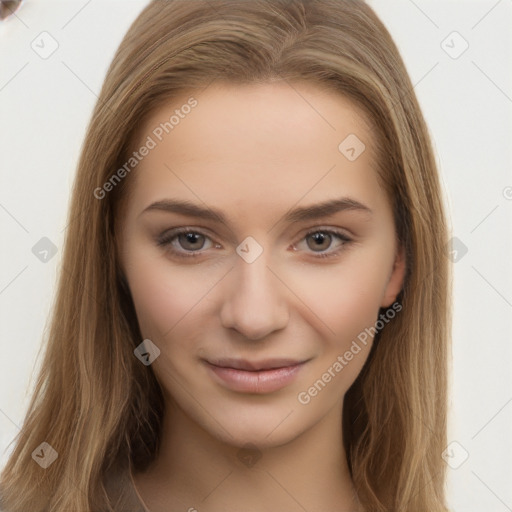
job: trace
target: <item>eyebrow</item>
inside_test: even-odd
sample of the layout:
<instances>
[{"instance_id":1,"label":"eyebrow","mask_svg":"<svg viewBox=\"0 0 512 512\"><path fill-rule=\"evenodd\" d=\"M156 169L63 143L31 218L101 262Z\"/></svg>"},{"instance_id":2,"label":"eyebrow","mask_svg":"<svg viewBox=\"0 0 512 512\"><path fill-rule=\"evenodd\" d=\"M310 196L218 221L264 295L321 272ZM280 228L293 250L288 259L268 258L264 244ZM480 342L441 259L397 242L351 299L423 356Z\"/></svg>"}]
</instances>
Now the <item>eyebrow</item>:
<instances>
[{"instance_id":1,"label":"eyebrow","mask_svg":"<svg viewBox=\"0 0 512 512\"><path fill-rule=\"evenodd\" d=\"M351 198L343 197L338 199L334 199L308 206L296 208L287 212L283 217L284 221L289 223L313 220L330 216L342 211L359 211L370 215L374 213L369 207ZM220 210L210 207L204 207L188 201L173 199L163 199L153 203L143 210L140 215L149 211L163 211L185 215L202 219L216 221L226 225L229 224L227 218Z\"/></svg>"}]
</instances>

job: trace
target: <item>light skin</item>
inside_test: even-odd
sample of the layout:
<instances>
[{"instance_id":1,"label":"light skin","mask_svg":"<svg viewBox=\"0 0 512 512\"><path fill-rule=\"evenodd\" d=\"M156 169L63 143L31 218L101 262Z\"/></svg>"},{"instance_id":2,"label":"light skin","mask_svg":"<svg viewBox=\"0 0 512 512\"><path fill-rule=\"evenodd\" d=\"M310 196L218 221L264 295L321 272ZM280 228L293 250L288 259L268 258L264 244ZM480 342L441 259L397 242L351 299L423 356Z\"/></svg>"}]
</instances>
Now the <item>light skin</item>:
<instances>
[{"instance_id":1,"label":"light skin","mask_svg":"<svg viewBox=\"0 0 512 512\"><path fill-rule=\"evenodd\" d=\"M133 298L141 333L160 348L160 355L147 369L156 375L166 398L161 450L147 471L133 475L137 490L151 512L186 511L193 507L201 512L319 511L360 511L352 486L341 436L343 397L361 370L371 347L371 340L306 404L299 403L298 394L308 390L350 347L359 334L376 323L381 307L391 307L402 287L405 268L404 252L397 246L391 204L379 182L372 151L375 142L362 113L345 97L307 84L278 83L239 85L216 83L193 95L199 104L141 161L131 177L132 192L119 219L119 258ZM279 357L307 360L295 378L281 389L264 394L231 390L214 379L204 360L219 357L241 358L253 361ZM165 199L186 201L223 212L226 223L147 207ZM289 211L341 198L361 205L316 218L287 219ZM152 113L141 129L141 142L190 97L189 93ZM337 147L350 134L356 134L367 148L352 162ZM264 251L250 264L237 253L236 248L250 235ZM172 235L171 229L189 227L197 235ZM158 246L158 238L167 233L168 246ZM172 248L182 254L199 253L196 257L174 255ZM249 453L246 443L257 447Z\"/></svg>"}]
</instances>

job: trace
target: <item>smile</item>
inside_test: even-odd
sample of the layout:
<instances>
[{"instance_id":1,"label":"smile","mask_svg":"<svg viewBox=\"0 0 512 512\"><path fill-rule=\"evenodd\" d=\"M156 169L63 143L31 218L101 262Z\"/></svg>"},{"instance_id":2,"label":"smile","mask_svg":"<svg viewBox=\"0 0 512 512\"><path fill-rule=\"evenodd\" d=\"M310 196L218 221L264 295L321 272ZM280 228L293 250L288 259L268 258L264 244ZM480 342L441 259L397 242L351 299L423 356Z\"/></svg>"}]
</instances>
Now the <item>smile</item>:
<instances>
[{"instance_id":1,"label":"smile","mask_svg":"<svg viewBox=\"0 0 512 512\"><path fill-rule=\"evenodd\" d=\"M280 362L278 360L268 361L260 364L239 360L224 361L214 363L208 361L204 361L207 367L214 380L223 386L234 391L261 394L274 392L290 384L296 377L307 361L292 361L288 360Z\"/></svg>"}]
</instances>

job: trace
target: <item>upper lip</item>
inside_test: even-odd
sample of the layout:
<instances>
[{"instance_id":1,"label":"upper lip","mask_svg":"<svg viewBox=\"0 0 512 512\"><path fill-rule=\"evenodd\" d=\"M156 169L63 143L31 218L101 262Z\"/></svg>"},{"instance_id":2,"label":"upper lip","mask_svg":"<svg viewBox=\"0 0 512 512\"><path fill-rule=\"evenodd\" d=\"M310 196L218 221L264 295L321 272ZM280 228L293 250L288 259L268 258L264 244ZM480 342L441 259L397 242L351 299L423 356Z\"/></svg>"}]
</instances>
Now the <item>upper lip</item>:
<instances>
[{"instance_id":1,"label":"upper lip","mask_svg":"<svg viewBox=\"0 0 512 512\"><path fill-rule=\"evenodd\" d=\"M226 368L230 368L248 371L253 371L266 370L287 367L294 366L306 362L300 360L285 358L279 358L267 359L260 361L249 361L244 359L222 358L224 359L211 360L207 360L207 362L213 365Z\"/></svg>"}]
</instances>

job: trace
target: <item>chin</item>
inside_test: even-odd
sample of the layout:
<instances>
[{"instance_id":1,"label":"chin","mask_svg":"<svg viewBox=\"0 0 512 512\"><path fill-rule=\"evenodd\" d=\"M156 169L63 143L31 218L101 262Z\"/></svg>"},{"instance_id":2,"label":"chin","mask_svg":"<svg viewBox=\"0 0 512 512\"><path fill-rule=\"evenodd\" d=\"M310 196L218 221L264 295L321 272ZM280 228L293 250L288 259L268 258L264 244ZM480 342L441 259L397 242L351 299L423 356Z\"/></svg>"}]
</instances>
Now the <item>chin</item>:
<instances>
[{"instance_id":1,"label":"chin","mask_svg":"<svg viewBox=\"0 0 512 512\"><path fill-rule=\"evenodd\" d=\"M225 404L215 409L214 420L210 418L203 418L206 422L202 422L198 419L208 433L220 441L229 445L242 448L249 444L255 445L260 450L284 445L292 441L313 426L320 419L309 416L304 418L305 411L294 405L292 399L278 403L254 404Z\"/></svg>"}]
</instances>

